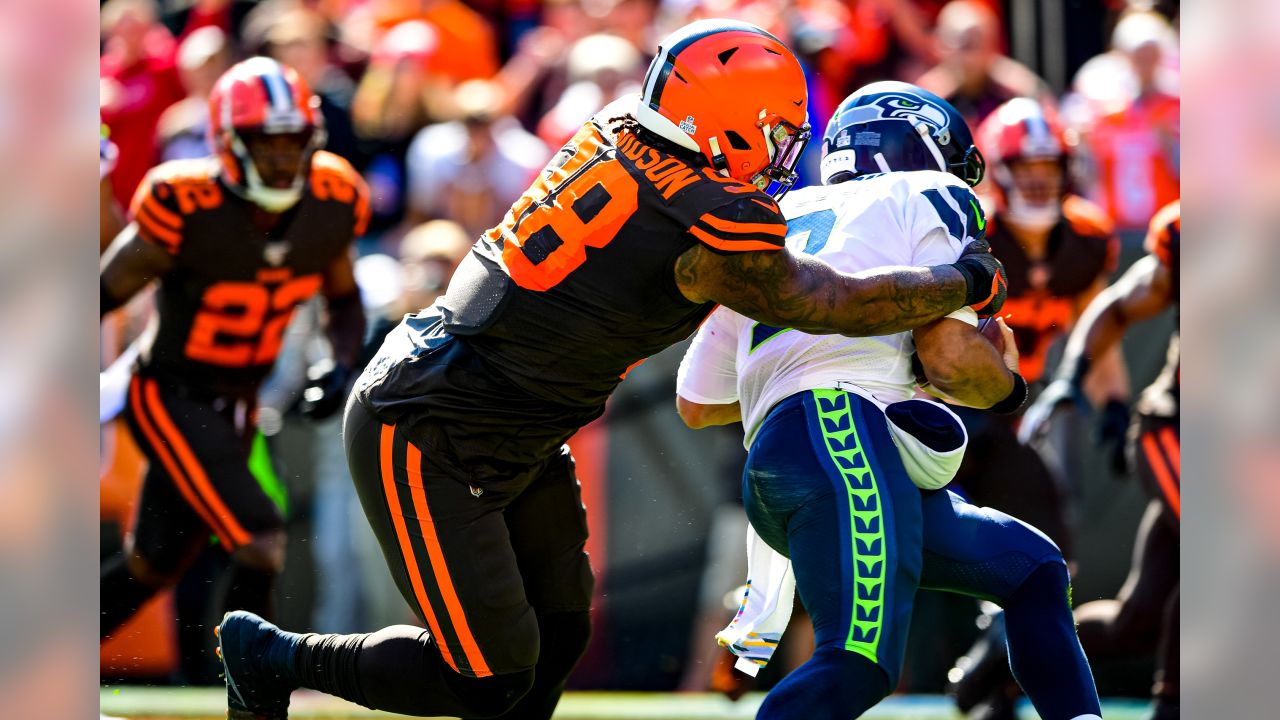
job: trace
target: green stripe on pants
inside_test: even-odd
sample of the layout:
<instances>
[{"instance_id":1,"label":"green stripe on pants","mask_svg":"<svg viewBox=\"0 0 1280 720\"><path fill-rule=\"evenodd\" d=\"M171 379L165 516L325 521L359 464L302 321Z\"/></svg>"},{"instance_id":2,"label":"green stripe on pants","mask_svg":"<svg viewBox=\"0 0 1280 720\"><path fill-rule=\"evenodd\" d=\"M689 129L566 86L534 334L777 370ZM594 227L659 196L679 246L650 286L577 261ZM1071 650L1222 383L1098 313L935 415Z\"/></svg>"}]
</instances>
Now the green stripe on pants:
<instances>
[{"instance_id":1,"label":"green stripe on pants","mask_svg":"<svg viewBox=\"0 0 1280 720\"><path fill-rule=\"evenodd\" d=\"M833 463L841 474L847 492L851 532L854 585L852 589L853 605L845 649L862 655L878 663L877 652L883 629L886 563L885 526L877 482L869 459L862 449L848 394L838 390L812 390L824 441Z\"/></svg>"}]
</instances>

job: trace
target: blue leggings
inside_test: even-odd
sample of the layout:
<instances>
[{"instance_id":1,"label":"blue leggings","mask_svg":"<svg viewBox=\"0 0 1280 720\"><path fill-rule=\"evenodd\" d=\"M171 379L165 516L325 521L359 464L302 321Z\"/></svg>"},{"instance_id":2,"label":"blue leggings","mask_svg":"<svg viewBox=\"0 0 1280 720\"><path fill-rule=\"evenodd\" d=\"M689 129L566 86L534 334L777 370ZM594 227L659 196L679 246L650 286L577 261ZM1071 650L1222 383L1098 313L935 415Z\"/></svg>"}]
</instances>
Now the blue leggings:
<instances>
[{"instance_id":1,"label":"blue leggings","mask_svg":"<svg viewBox=\"0 0 1280 720\"><path fill-rule=\"evenodd\" d=\"M950 491L921 492L906 474L882 412L868 400L844 391L817 390L795 394L777 405L763 423L749 452L743 483L745 510L755 530L769 545L792 560L799 592L813 622L817 647L812 668L802 668L777 687L762 707L760 717L855 717L895 687L901 670L915 591L923 586L995 601L1026 621L1025 641L1011 655L1015 673L1046 720L1097 713L1096 690L1074 632L1068 599L1066 567L1059 550L1043 533L1001 512L972 506ZM802 684L837 687L835 692L813 693L794 686ZM844 676L844 683L821 679L825 672ZM863 673L862 682L849 682L849 674Z\"/></svg>"}]
</instances>

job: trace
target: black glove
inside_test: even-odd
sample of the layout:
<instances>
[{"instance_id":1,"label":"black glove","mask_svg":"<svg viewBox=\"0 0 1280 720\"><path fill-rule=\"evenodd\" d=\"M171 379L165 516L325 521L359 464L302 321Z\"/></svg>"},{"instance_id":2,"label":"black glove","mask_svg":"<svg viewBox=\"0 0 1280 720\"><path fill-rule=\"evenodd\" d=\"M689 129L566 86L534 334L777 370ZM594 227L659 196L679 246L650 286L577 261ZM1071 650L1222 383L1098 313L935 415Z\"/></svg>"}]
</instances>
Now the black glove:
<instances>
[{"instance_id":1,"label":"black glove","mask_svg":"<svg viewBox=\"0 0 1280 720\"><path fill-rule=\"evenodd\" d=\"M322 420L331 416L341 408L345 402L350 371L347 367L324 361L313 366L308 372L308 385L304 391L300 409L303 415L313 420Z\"/></svg>"},{"instance_id":2,"label":"black glove","mask_svg":"<svg viewBox=\"0 0 1280 720\"><path fill-rule=\"evenodd\" d=\"M980 317L992 317L1000 311L1007 296L1007 282L1003 265L990 251L990 244L985 239L972 241L966 245L957 261L951 265L966 277L967 287L966 304L976 311Z\"/></svg>"},{"instance_id":3,"label":"black glove","mask_svg":"<svg viewBox=\"0 0 1280 720\"><path fill-rule=\"evenodd\" d=\"M1103 406L1096 429L1097 440L1103 447L1110 446L1108 454L1112 471L1121 476L1127 474L1128 466L1126 454L1126 440L1130 419L1129 407L1127 403L1112 399Z\"/></svg>"}]
</instances>

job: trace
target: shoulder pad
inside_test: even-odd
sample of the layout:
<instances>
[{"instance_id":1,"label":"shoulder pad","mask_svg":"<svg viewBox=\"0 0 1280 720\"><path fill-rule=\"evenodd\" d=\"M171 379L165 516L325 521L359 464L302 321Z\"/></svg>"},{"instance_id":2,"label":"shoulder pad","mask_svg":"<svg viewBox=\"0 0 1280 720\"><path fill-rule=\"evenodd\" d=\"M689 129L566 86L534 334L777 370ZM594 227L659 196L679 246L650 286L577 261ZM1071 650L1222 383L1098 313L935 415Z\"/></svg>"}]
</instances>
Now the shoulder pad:
<instances>
[{"instance_id":1,"label":"shoulder pad","mask_svg":"<svg viewBox=\"0 0 1280 720\"><path fill-rule=\"evenodd\" d=\"M962 243L985 238L987 227L986 213L975 193L963 180L950 174L937 171L921 171L901 174L908 177L906 185L898 185L894 187L906 187L910 193L908 201L914 196L922 197L929 204L951 236ZM885 177L892 177L895 173L890 173Z\"/></svg>"},{"instance_id":2,"label":"shoulder pad","mask_svg":"<svg viewBox=\"0 0 1280 720\"><path fill-rule=\"evenodd\" d=\"M691 234L713 250L724 252L738 252L760 250L778 250L784 246L788 226L778 206L767 196L757 192L753 194L733 197L699 216L689 229Z\"/></svg>"},{"instance_id":3,"label":"shoulder pad","mask_svg":"<svg viewBox=\"0 0 1280 720\"><path fill-rule=\"evenodd\" d=\"M311 162L310 185L312 194L320 201L331 201L352 205L355 215L355 236L363 235L368 224L370 216L369 193L365 181L346 159L324 150L315 151Z\"/></svg>"},{"instance_id":4,"label":"shoulder pad","mask_svg":"<svg viewBox=\"0 0 1280 720\"><path fill-rule=\"evenodd\" d=\"M177 254L181 246L186 217L199 211L216 208L223 203L223 188L216 182L217 164L211 157L201 159L169 161L150 170L136 191L130 205L130 214L137 223L143 239L161 246L172 254Z\"/></svg>"},{"instance_id":5,"label":"shoulder pad","mask_svg":"<svg viewBox=\"0 0 1280 720\"><path fill-rule=\"evenodd\" d=\"M1063 218L1074 232L1079 235L1089 237L1111 237L1114 233L1114 225L1103 209L1097 205L1086 199L1075 195L1068 195L1063 203L1062 210Z\"/></svg>"}]
</instances>

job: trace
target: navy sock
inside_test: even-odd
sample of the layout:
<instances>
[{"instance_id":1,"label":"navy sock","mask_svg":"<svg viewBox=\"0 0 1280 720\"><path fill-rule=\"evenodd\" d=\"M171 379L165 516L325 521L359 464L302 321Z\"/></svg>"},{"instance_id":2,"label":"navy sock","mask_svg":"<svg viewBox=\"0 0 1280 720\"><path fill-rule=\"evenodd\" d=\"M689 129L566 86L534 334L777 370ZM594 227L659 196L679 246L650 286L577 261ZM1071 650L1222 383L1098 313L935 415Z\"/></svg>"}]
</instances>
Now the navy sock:
<instances>
[{"instance_id":1,"label":"navy sock","mask_svg":"<svg viewBox=\"0 0 1280 720\"><path fill-rule=\"evenodd\" d=\"M1038 567L1018 588L1004 604L1010 666L1015 678L1044 720L1068 720L1083 715L1100 715L1100 706L1092 674L1076 633L1069 598L1069 581L1066 568L1059 562Z\"/></svg>"},{"instance_id":2,"label":"navy sock","mask_svg":"<svg viewBox=\"0 0 1280 720\"><path fill-rule=\"evenodd\" d=\"M790 674L768 694L758 711L757 720L848 720L859 716L883 699L890 691L887 675L880 666L863 656L837 647L819 647L810 659Z\"/></svg>"}]
</instances>

